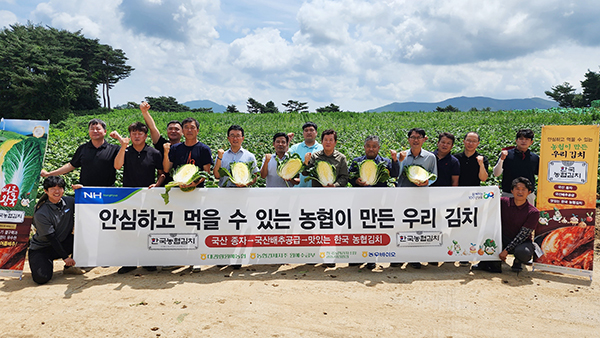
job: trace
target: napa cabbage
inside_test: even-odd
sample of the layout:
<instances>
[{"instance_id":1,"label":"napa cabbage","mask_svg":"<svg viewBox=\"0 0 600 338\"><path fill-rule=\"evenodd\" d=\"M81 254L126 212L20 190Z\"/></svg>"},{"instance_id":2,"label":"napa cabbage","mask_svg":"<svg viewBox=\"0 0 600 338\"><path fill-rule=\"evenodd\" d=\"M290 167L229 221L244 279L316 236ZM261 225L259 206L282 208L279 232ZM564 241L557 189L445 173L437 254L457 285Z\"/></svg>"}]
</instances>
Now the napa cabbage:
<instances>
[{"instance_id":1,"label":"napa cabbage","mask_svg":"<svg viewBox=\"0 0 600 338\"><path fill-rule=\"evenodd\" d=\"M437 179L437 175L429 172L420 165L409 165L404 168L404 173L410 182L414 183L416 185L421 185L425 182L427 182L430 180L434 181Z\"/></svg>"},{"instance_id":2,"label":"napa cabbage","mask_svg":"<svg viewBox=\"0 0 600 338\"><path fill-rule=\"evenodd\" d=\"M352 172L352 178L361 178L368 186L372 186L381 183L385 183L389 186L394 187L394 179L390 178L389 171L387 168L387 164L384 160L377 164L374 160L366 159L361 162L356 164L358 168L358 172Z\"/></svg>"},{"instance_id":3,"label":"napa cabbage","mask_svg":"<svg viewBox=\"0 0 600 338\"><path fill-rule=\"evenodd\" d=\"M43 163L43 149L46 141L33 138L29 138L21 140L5 140L0 147L0 187L10 184L14 184L18 186L21 198L31 192L34 187L38 182Z\"/></svg>"},{"instance_id":4,"label":"napa cabbage","mask_svg":"<svg viewBox=\"0 0 600 338\"><path fill-rule=\"evenodd\" d=\"M230 170L228 170L225 168L221 167L218 172L223 177L227 177L225 184L229 181L236 185L242 185L246 186L252 182L253 178L252 172L253 168L253 162L233 162L229 164Z\"/></svg>"},{"instance_id":5,"label":"napa cabbage","mask_svg":"<svg viewBox=\"0 0 600 338\"><path fill-rule=\"evenodd\" d=\"M316 161L314 166L308 170L308 174L305 179L305 183L312 179L318 181L322 186L326 186L330 184L334 184L337 178L336 169L333 165L328 162L324 161Z\"/></svg>"},{"instance_id":6,"label":"napa cabbage","mask_svg":"<svg viewBox=\"0 0 600 338\"><path fill-rule=\"evenodd\" d=\"M173 181L166 184L165 187L165 193L160 195L162 196L165 204L169 204L169 192L172 187L180 187L180 190L186 192L193 191L196 187L189 187L181 188L181 186L185 186L190 184L201 178L207 178L210 176L205 172L200 170L196 165L192 164L186 164L181 166L177 169L173 175Z\"/></svg>"},{"instance_id":7,"label":"napa cabbage","mask_svg":"<svg viewBox=\"0 0 600 338\"><path fill-rule=\"evenodd\" d=\"M296 153L281 161L277 158L277 172L278 176L279 176L285 180L291 180L303 170L304 164L299 154Z\"/></svg>"}]
</instances>

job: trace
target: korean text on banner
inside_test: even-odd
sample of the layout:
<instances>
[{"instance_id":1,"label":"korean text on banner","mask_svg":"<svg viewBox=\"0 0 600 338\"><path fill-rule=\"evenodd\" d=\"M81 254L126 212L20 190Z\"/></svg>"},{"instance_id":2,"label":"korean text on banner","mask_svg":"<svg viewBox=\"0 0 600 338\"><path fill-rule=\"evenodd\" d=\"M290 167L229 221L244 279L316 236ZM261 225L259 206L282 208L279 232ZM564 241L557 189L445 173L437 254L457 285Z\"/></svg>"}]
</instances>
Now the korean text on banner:
<instances>
[{"instance_id":1,"label":"korean text on banner","mask_svg":"<svg viewBox=\"0 0 600 338\"><path fill-rule=\"evenodd\" d=\"M497 187L455 187L450 188L320 188L300 189L291 194L285 188L241 189L225 189L203 188L188 192L172 189L169 205L165 205L160 195L165 189L99 188L84 188L76 191L76 215L74 257L78 263L87 266L108 265L117 266L180 265L313 263L356 262L474 261L497 259L502 247L501 238L499 191Z\"/></svg>"},{"instance_id":2,"label":"korean text on banner","mask_svg":"<svg viewBox=\"0 0 600 338\"><path fill-rule=\"evenodd\" d=\"M0 119L0 275L17 277L21 276L25 260L40 175L47 143L49 121Z\"/></svg>"},{"instance_id":3,"label":"korean text on banner","mask_svg":"<svg viewBox=\"0 0 600 338\"><path fill-rule=\"evenodd\" d=\"M534 268L557 272L561 272L592 277L595 220L599 137L600 125L578 125L576 126L543 126L540 147L540 174L538 178L538 193L537 206L540 211L540 223L537 228L535 241L541 248L543 255L537 258Z\"/></svg>"}]
</instances>

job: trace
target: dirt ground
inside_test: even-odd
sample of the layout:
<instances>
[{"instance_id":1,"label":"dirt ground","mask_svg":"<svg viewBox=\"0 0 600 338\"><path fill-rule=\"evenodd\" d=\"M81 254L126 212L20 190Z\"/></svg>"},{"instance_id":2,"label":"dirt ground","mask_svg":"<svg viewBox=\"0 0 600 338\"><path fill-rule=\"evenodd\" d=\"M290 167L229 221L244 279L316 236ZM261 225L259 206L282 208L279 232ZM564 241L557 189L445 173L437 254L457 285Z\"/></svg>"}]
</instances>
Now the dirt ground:
<instances>
[{"instance_id":1,"label":"dirt ground","mask_svg":"<svg viewBox=\"0 0 600 338\"><path fill-rule=\"evenodd\" d=\"M0 277L0 299L3 309L0 319L0 337L333 337L561 337L565 336L597 337L600 327L600 288L598 267L593 279L531 270L531 266L517 276L505 263L503 273L470 272L468 268L445 262L440 267L426 266L419 270L408 267L396 268L385 264L372 271L339 263L336 268L302 265L263 265L245 266L240 270L205 265L200 273L192 273L188 267L170 271L148 272L141 268L125 275L117 275L117 267L95 268L81 276L62 275L62 262L55 261L55 277L47 285L37 286L32 280L27 266L22 280ZM595 265L599 267L600 244L597 231Z\"/></svg>"}]
</instances>

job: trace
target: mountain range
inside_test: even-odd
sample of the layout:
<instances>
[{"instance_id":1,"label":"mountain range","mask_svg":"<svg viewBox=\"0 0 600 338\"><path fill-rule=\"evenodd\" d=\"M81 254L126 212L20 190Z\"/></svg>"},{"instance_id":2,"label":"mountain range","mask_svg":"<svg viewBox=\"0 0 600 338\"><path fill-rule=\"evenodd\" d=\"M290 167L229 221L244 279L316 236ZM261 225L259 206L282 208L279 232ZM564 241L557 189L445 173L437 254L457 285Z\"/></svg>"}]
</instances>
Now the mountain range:
<instances>
[{"instance_id":1,"label":"mountain range","mask_svg":"<svg viewBox=\"0 0 600 338\"><path fill-rule=\"evenodd\" d=\"M481 110L489 107L492 111L505 110L503 111L516 110L541 109L546 109L559 106L556 102L540 98L514 99L495 99L487 97L466 97L462 96L448 99L438 102L431 103L423 102L396 102L377 108L366 111L369 112L404 112L435 111L437 107L444 107L451 105L461 111L467 111L473 108ZM212 108L213 112L218 113L222 113L226 110L225 106L219 104L209 100L196 100L181 103L190 108Z\"/></svg>"},{"instance_id":2,"label":"mountain range","mask_svg":"<svg viewBox=\"0 0 600 338\"><path fill-rule=\"evenodd\" d=\"M216 113L223 113L226 109L226 107L224 106L209 100L197 100L193 101L190 101L182 103L184 105L192 109L201 108L212 108L212 111Z\"/></svg>"},{"instance_id":3,"label":"mountain range","mask_svg":"<svg viewBox=\"0 0 600 338\"><path fill-rule=\"evenodd\" d=\"M462 111L467 111L472 108L476 108L482 110L489 107L493 111L525 110L530 109L546 109L559 106L556 102L539 98L515 99L505 99L503 100L486 97L466 97L462 96L448 99L443 101L433 103L415 102L392 103L366 112L402 112L435 111L437 107L443 108L450 105Z\"/></svg>"}]
</instances>

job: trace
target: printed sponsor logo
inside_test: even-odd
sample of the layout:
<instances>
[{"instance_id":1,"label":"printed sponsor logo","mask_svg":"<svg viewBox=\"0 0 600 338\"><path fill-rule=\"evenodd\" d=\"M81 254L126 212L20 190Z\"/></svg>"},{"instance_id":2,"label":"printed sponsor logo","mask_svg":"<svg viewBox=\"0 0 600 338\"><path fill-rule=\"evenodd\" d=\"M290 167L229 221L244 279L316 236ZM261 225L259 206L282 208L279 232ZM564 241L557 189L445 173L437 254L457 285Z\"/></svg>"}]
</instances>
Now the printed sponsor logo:
<instances>
[{"instance_id":1,"label":"printed sponsor logo","mask_svg":"<svg viewBox=\"0 0 600 338\"><path fill-rule=\"evenodd\" d=\"M443 236L442 232L438 231L405 231L396 233L397 247L421 247L428 246L435 247L443 245Z\"/></svg>"},{"instance_id":2,"label":"printed sponsor logo","mask_svg":"<svg viewBox=\"0 0 600 338\"><path fill-rule=\"evenodd\" d=\"M191 233L181 234L172 233L170 234L149 234L148 237L149 242L148 244L150 250L198 250L198 234L189 234Z\"/></svg>"},{"instance_id":3,"label":"printed sponsor logo","mask_svg":"<svg viewBox=\"0 0 600 338\"><path fill-rule=\"evenodd\" d=\"M363 257L373 258L382 257L396 257L396 252L368 252L368 255Z\"/></svg>"},{"instance_id":4,"label":"printed sponsor logo","mask_svg":"<svg viewBox=\"0 0 600 338\"><path fill-rule=\"evenodd\" d=\"M0 222L20 223L24 222L25 212L23 211L1 210L0 211ZM0 228L2 228L1 225Z\"/></svg>"},{"instance_id":5,"label":"printed sponsor logo","mask_svg":"<svg viewBox=\"0 0 600 338\"><path fill-rule=\"evenodd\" d=\"M495 196L494 192L473 192L468 198L471 200L493 199Z\"/></svg>"}]
</instances>

